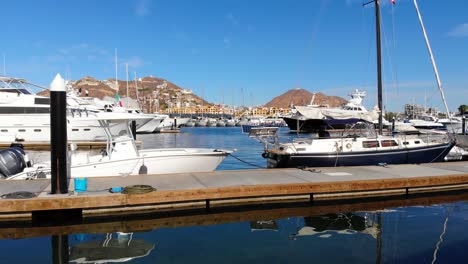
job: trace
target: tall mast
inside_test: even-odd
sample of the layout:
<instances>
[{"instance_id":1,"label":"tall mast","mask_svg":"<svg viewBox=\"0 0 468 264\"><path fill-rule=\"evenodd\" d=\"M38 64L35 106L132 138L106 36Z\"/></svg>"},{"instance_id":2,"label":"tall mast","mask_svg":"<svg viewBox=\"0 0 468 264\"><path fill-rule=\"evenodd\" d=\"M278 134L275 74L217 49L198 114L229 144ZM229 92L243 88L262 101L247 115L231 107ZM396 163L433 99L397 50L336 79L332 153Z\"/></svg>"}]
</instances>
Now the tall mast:
<instances>
[{"instance_id":1,"label":"tall mast","mask_svg":"<svg viewBox=\"0 0 468 264\"><path fill-rule=\"evenodd\" d=\"M382 135L383 123L383 114L382 91L382 50L380 38L380 0L375 0L375 23L377 47L377 101L379 105L379 135Z\"/></svg>"},{"instance_id":2,"label":"tall mast","mask_svg":"<svg viewBox=\"0 0 468 264\"><path fill-rule=\"evenodd\" d=\"M375 0L375 5L376 27L376 46L377 52L376 57L377 55L377 75L378 97L378 106L380 111L379 112L379 126L378 131L379 135L382 135L383 125L383 113L382 90L382 76L381 53L381 36L380 29L381 31L380 24L380 0Z\"/></svg>"},{"instance_id":3,"label":"tall mast","mask_svg":"<svg viewBox=\"0 0 468 264\"><path fill-rule=\"evenodd\" d=\"M377 79L378 97L379 119L378 135L382 135L383 125L383 111L382 88L382 68L381 61L382 63L381 56L381 38L380 15L380 0L373 0L363 4L365 6L371 3L375 3L376 28L376 47L377 69Z\"/></svg>"},{"instance_id":4,"label":"tall mast","mask_svg":"<svg viewBox=\"0 0 468 264\"><path fill-rule=\"evenodd\" d=\"M442 87L442 86L438 71L432 51L426 31L424 25L421 14L420 13L418 5L417 0L414 0L415 9L416 9L420 23L426 43L435 75L438 87L439 90L447 113L447 117L450 121L450 113L448 107Z\"/></svg>"}]
</instances>

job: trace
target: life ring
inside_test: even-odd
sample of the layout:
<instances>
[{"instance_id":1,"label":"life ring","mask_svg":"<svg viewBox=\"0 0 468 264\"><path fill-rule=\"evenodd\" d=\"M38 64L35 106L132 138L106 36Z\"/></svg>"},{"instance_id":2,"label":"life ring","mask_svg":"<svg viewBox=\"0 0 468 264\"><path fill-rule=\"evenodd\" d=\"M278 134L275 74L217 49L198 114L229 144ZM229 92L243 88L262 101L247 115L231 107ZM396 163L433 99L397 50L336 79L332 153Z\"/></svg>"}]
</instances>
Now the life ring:
<instances>
[{"instance_id":1,"label":"life ring","mask_svg":"<svg viewBox=\"0 0 468 264\"><path fill-rule=\"evenodd\" d=\"M352 146L351 143L347 143L346 146L347 149L351 149Z\"/></svg>"}]
</instances>

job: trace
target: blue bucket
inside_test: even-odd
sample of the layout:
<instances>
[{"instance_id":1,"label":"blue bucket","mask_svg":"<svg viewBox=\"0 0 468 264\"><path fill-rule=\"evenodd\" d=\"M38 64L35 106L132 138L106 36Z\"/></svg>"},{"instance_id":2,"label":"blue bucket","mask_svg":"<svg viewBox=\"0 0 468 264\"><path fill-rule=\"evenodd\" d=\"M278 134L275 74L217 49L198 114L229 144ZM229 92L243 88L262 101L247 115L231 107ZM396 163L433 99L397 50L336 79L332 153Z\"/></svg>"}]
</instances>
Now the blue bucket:
<instances>
[{"instance_id":1,"label":"blue bucket","mask_svg":"<svg viewBox=\"0 0 468 264\"><path fill-rule=\"evenodd\" d=\"M74 188L75 192L85 192L87 189L87 178L74 178Z\"/></svg>"}]
</instances>

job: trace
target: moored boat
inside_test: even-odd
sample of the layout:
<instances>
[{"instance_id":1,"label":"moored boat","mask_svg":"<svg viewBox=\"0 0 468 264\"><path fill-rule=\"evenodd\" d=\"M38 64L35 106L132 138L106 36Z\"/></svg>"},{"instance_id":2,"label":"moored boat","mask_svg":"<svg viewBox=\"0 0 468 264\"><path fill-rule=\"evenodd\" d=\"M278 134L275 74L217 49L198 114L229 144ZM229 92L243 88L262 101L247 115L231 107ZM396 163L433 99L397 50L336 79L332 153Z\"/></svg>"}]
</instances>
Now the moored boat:
<instances>
[{"instance_id":1,"label":"moored boat","mask_svg":"<svg viewBox=\"0 0 468 264\"><path fill-rule=\"evenodd\" d=\"M267 160L268 167L272 168L281 167L326 167L349 166L400 164L427 163L444 161L444 157L450 152L456 141L442 142L424 142L420 137L410 137L378 136L374 138L366 137L361 137L306 139L297 139L293 142L280 144L272 149L267 149L263 155Z\"/></svg>"},{"instance_id":2,"label":"moored boat","mask_svg":"<svg viewBox=\"0 0 468 264\"><path fill-rule=\"evenodd\" d=\"M88 152L79 152L71 151L70 156L71 162L70 177L88 177L111 176L145 174L157 174L195 172L206 172L215 170L217 166L233 151L207 148L173 148L151 149L138 150L131 133L128 122L136 116L123 113L118 116L114 115L104 118L96 118L108 136L106 149L102 150L100 154L91 154ZM15 165L11 162L4 162L0 165L0 172L6 180L46 178L50 177L50 162L32 164L28 165L26 156L20 155L22 151L14 151L14 154L7 153L9 158L16 161ZM124 123L127 127L126 134L120 133L117 137L113 134L110 128L112 123ZM13 169L1 169L4 166L14 166Z\"/></svg>"}]
</instances>

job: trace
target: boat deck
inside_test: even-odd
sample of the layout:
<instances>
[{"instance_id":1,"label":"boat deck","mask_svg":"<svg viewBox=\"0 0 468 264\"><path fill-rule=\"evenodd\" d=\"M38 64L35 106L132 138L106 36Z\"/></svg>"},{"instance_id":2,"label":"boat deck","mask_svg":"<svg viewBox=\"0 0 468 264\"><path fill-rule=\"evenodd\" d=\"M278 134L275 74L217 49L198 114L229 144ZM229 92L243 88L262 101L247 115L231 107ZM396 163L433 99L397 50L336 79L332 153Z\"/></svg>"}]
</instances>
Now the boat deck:
<instances>
[{"instance_id":1,"label":"boat deck","mask_svg":"<svg viewBox=\"0 0 468 264\"><path fill-rule=\"evenodd\" d=\"M258 169L252 170L218 171L206 173L188 173L165 175L138 175L122 177L110 177L88 178L87 191L78 193L74 191L73 181L70 182L69 194L50 195L50 180L46 179L26 181L3 181L0 187L0 195L21 191L36 193L37 197L25 199L0 199L0 217L4 219L17 218L19 214L35 212L46 210L82 209L83 215L93 215L119 213L133 213L143 210L155 210L188 206L206 207L239 204L249 204L262 203L268 200L297 199L304 196L313 199L340 199L375 196L384 196L424 191L433 192L450 189L468 189L468 162L449 162L415 165L400 165L299 169ZM155 191L143 194L125 194L108 192L111 187L123 187L133 185L149 185L157 189Z\"/></svg>"}]
</instances>

